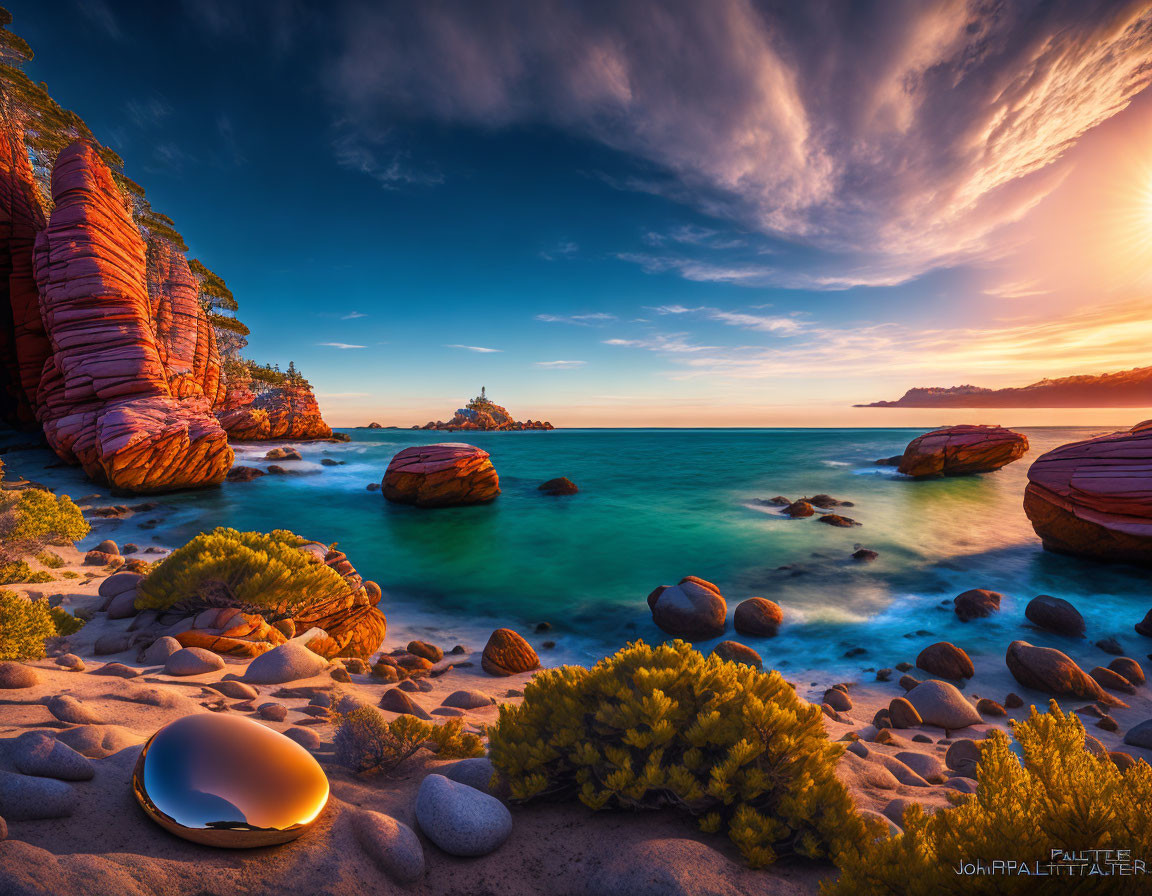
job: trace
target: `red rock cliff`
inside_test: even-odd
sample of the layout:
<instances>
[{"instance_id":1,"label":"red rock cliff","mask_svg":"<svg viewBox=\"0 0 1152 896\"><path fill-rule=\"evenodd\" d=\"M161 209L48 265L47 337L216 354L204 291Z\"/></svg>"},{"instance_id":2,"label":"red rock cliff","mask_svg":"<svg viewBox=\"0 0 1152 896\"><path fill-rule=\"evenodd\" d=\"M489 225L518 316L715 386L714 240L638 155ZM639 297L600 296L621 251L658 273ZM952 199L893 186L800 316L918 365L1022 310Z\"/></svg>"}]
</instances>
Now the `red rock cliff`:
<instances>
[{"instance_id":1,"label":"red rock cliff","mask_svg":"<svg viewBox=\"0 0 1152 896\"><path fill-rule=\"evenodd\" d=\"M332 430L323 420L317 402L309 386L291 384L275 385L255 383L248 379L233 379L228 382L227 394L217 416L230 437L239 440L302 439L323 439L332 437Z\"/></svg>"},{"instance_id":2,"label":"red rock cliff","mask_svg":"<svg viewBox=\"0 0 1152 896\"><path fill-rule=\"evenodd\" d=\"M219 361L212 338L205 334L179 288L180 264L161 254L147 270L145 246L124 199L93 147L78 141L60 152L52 174L53 211L47 227L36 239L34 265L40 296L40 314L52 347L36 395L37 414L50 444L62 458L80 463L91 477L127 491L151 492L215 484L222 481L234 457L224 432L211 413L211 402L219 399ZM175 283L177 297L168 296Z\"/></svg>"},{"instance_id":3,"label":"red rock cliff","mask_svg":"<svg viewBox=\"0 0 1152 896\"><path fill-rule=\"evenodd\" d=\"M51 346L43 327L39 310L39 297L32 267L33 246L37 233L44 228L45 222L21 130L17 127L7 109L0 113L0 416L16 425L27 426L35 423L34 401L45 362L51 353Z\"/></svg>"}]
</instances>

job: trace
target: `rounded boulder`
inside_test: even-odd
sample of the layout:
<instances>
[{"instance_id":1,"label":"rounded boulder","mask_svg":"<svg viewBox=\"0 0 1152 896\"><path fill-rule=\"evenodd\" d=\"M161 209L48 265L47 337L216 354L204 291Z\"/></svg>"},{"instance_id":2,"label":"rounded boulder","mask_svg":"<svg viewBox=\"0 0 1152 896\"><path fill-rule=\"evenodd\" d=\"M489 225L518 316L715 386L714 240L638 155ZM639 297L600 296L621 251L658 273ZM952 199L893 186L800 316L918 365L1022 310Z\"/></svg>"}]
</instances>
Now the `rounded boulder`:
<instances>
[{"instance_id":1,"label":"rounded boulder","mask_svg":"<svg viewBox=\"0 0 1152 896\"><path fill-rule=\"evenodd\" d=\"M402 450L392 458L381 484L384 497L389 501L421 507L444 507L479 504L493 501L500 493L499 478L487 452L474 446L460 443L444 443L426 446L416 446Z\"/></svg>"}]
</instances>

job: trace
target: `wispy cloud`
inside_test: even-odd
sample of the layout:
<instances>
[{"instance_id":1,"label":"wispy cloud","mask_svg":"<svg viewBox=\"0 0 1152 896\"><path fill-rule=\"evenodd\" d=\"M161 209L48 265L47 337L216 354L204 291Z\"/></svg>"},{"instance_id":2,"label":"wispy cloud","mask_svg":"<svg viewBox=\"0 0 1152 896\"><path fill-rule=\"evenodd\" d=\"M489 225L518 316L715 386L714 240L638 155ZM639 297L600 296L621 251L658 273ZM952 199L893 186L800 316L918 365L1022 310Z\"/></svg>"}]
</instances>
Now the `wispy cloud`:
<instances>
[{"instance_id":1,"label":"wispy cloud","mask_svg":"<svg viewBox=\"0 0 1152 896\"><path fill-rule=\"evenodd\" d=\"M582 360L555 360L551 361L545 361L537 362L533 365L539 368L561 370L576 369L585 366L587 362Z\"/></svg>"},{"instance_id":2,"label":"wispy cloud","mask_svg":"<svg viewBox=\"0 0 1152 896\"><path fill-rule=\"evenodd\" d=\"M1119 305L1099 306L1055 319L1048 315L990 322L983 327L920 329L899 323L829 326L813 324L805 329L805 339L788 339L770 344L720 348L695 345L684 336L608 340L608 344L642 349L666 355L674 366L669 375L676 379L705 377L723 380L809 377L815 369L825 378L903 374L916 384L926 386L988 381L1022 384L1043 378L1082 373L1099 373L1148 365L1147 346L1152 339L1152 323L1143 300Z\"/></svg>"},{"instance_id":3,"label":"wispy cloud","mask_svg":"<svg viewBox=\"0 0 1152 896\"><path fill-rule=\"evenodd\" d=\"M571 324L571 325L588 326L602 324L617 320L617 315L605 312L590 313L570 315L561 315L545 313L537 314L534 319L541 322Z\"/></svg>"},{"instance_id":4,"label":"wispy cloud","mask_svg":"<svg viewBox=\"0 0 1152 896\"><path fill-rule=\"evenodd\" d=\"M163 97L159 95L154 95L148 98L127 100L124 105L125 112L133 125L138 129L146 130L156 127L172 113L173 109L170 103Z\"/></svg>"},{"instance_id":5,"label":"wispy cloud","mask_svg":"<svg viewBox=\"0 0 1152 896\"><path fill-rule=\"evenodd\" d=\"M443 183L444 177L442 173L430 166L422 168L412 163L410 152L397 144L389 128L365 128L353 125L348 119L340 119L333 125L331 143L334 158L340 167L368 176L384 188L391 190L407 186L431 186Z\"/></svg>"},{"instance_id":6,"label":"wispy cloud","mask_svg":"<svg viewBox=\"0 0 1152 896\"><path fill-rule=\"evenodd\" d=\"M619 260L639 265L646 273L654 274L672 272L685 279L696 282L729 284L754 288L779 287L825 291L839 291L862 286L875 287L896 286L904 283L920 272L899 260L865 263L858 260L844 260L837 263L824 262L821 270L817 272L786 268L775 265L735 260L716 261L680 255L622 252L615 255Z\"/></svg>"},{"instance_id":7,"label":"wispy cloud","mask_svg":"<svg viewBox=\"0 0 1152 896\"><path fill-rule=\"evenodd\" d=\"M1038 280L1030 279L1003 283L983 289L985 294L1007 299L1015 299L1047 294L1051 291L1041 287Z\"/></svg>"},{"instance_id":8,"label":"wispy cloud","mask_svg":"<svg viewBox=\"0 0 1152 896\"><path fill-rule=\"evenodd\" d=\"M348 313L341 316L340 320L351 320L363 318L367 316L366 314L358 311L353 311Z\"/></svg>"},{"instance_id":9,"label":"wispy cloud","mask_svg":"<svg viewBox=\"0 0 1152 896\"><path fill-rule=\"evenodd\" d=\"M703 306L693 307L673 304L653 307L648 309L660 315L697 315L705 319L744 329L790 336L802 332L807 325L795 316L754 314ZM755 306L761 308L765 306Z\"/></svg>"},{"instance_id":10,"label":"wispy cloud","mask_svg":"<svg viewBox=\"0 0 1152 896\"><path fill-rule=\"evenodd\" d=\"M457 344L446 344L445 347L460 349L478 353L499 353L504 350L488 347Z\"/></svg>"},{"instance_id":11,"label":"wispy cloud","mask_svg":"<svg viewBox=\"0 0 1152 896\"><path fill-rule=\"evenodd\" d=\"M335 400L354 399L368 397L372 393L362 392L319 392L315 394L318 399Z\"/></svg>"},{"instance_id":12,"label":"wispy cloud","mask_svg":"<svg viewBox=\"0 0 1152 896\"><path fill-rule=\"evenodd\" d=\"M362 6L344 19L333 93L359 121L404 114L489 128L542 123L629 154L654 171L647 184L636 178L630 187L659 193L759 234L838 252L867 254L858 267L826 277L811 257L797 259L815 284L886 283L999 251L998 233L1036 205L1059 181L1059 159L1081 136L1120 111L1152 81L1152 7L1140 2L1094 4L1065 0L1037 3L918 2L769 4L737 0L649 0L609 5L547 0L524 4L476 0L460 5ZM778 265L755 270L673 266L666 269L706 282L779 283L789 269ZM658 236L659 245L698 246L719 235L689 231Z\"/></svg>"},{"instance_id":13,"label":"wispy cloud","mask_svg":"<svg viewBox=\"0 0 1152 896\"><path fill-rule=\"evenodd\" d=\"M647 337L631 339L617 338L604 340L603 344L613 346L639 348L665 353L678 354L693 353L716 350L718 346L712 346L696 344L689 341L686 333L677 334L657 334Z\"/></svg>"},{"instance_id":14,"label":"wispy cloud","mask_svg":"<svg viewBox=\"0 0 1152 896\"><path fill-rule=\"evenodd\" d=\"M539 255L542 259L550 261L566 258L573 258L579 251L579 245L572 241L565 240L560 242L553 246L540 250Z\"/></svg>"},{"instance_id":15,"label":"wispy cloud","mask_svg":"<svg viewBox=\"0 0 1152 896\"><path fill-rule=\"evenodd\" d=\"M316 345L335 348L341 350L360 349L366 348L366 345L344 343L342 342L321 342Z\"/></svg>"},{"instance_id":16,"label":"wispy cloud","mask_svg":"<svg viewBox=\"0 0 1152 896\"><path fill-rule=\"evenodd\" d=\"M119 41L124 39L124 34L117 18L104 0L81 0L75 4L84 17L108 37L114 40Z\"/></svg>"},{"instance_id":17,"label":"wispy cloud","mask_svg":"<svg viewBox=\"0 0 1152 896\"><path fill-rule=\"evenodd\" d=\"M644 241L650 245L660 247L673 243L720 250L742 248L748 245L747 239L724 234L717 230L686 224L663 232L655 231L648 231L643 236Z\"/></svg>"}]
</instances>

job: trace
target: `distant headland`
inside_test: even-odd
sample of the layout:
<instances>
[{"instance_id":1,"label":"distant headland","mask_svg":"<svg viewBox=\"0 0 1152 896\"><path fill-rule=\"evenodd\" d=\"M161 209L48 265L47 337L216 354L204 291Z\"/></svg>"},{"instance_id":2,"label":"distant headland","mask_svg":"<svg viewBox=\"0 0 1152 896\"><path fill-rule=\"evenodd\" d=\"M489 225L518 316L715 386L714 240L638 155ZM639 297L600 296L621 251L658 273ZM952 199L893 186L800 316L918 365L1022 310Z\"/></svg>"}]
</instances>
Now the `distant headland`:
<instances>
[{"instance_id":1,"label":"distant headland","mask_svg":"<svg viewBox=\"0 0 1152 896\"><path fill-rule=\"evenodd\" d=\"M1102 375L1077 375L1053 379L1045 379L1023 387L996 389L967 385L948 387L921 387L909 389L900 399L893 401L879 401L855 407L1010 407L1014 408L1141 407L1152 406L1152 366Z\"/></svg>"},{"instance_id":2,"label":"distant headland","mask_svg":"<svg viewBox=\"0 0 1152 896\"><path fill-rule=\"evenodd\" d=\"M481 393L468 402L466 406L457 410L450 421L429 422L422 426L413 426L412 429L455 431L462 430L496 431L505 430L550 430L555 429L550 422L527 420L522 422L514 420L507 409L494 403L486 394L486 387L482 386Z\"/></svg>"}]
</instances>

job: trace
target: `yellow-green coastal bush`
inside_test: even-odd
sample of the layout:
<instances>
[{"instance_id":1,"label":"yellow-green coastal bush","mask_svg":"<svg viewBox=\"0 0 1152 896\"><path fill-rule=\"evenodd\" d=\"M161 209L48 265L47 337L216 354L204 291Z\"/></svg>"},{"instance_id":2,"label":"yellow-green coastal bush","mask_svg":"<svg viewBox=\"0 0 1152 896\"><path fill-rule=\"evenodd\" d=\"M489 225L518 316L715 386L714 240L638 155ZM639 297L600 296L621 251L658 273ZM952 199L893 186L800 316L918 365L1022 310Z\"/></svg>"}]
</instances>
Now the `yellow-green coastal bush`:
<instances>
[{"instance_id":1,"label":"yellow-green coastal bush","mask_svg":"<svg viewBox=\"0 0 1152 896\"><path fill-rule=\"evenodd\" d=\"M490 731L489 755L517 801L575 797L592 809L673 807L694 814L705 832L726 831L751 866L766 866L785 853L824 859L873 831L857 813L844 786L835 778L834 766L844 746L827 741L819 707L803 702L776 671L767 673L699 653L680 640L654 648L637 641L589 669L573 666L539 672L525 687L522 705L501 705L498 723Z\"/></svg>"},{"instance_id":2,"label":"yellow-green coastal bush","mask_svg":"<svg viewBox=\"0 0 1152 896\"><path fill-rule=\"evenodd\" d=\"M360 706L347 713L333 713L333 720L336 726L334 738L335 758L339 764L357 773L389 773L424 747L434 749L439 759L455 759L483 756L483 746L480 737L464 730L462 718L453 718L440 725L424 722L411 715L403 714L389 722L372 706Z\"/></svg>"},{"instance_id":3,"label":"yellow-green coastal bush","mask_svg":"<svg viewBox=\"0 0 1152 896\"><path fill-rule=\"evenodd\" d=\"M221 527L197 536L162 561L141 584L137 608L237 606L274 618L291 615L300 608L346 594L350 587L337 572L299 549L308 541L287 530L275 530L269 533L247 532Z\"/></svg>"},{"instance_id":4,"label":"yellow-green coastal bush","mask_svg":"<svg viewBox=\"0 0 1152 896\"><path fill-rule=\"evenodd\" d=\"M0 492L0 561L11 562L25 555L33 555L41 551L48 545L70 544L86 536L91 529L80 511L68 495L57 495L38 488L27 488L13 492Z\"/></svg>"},{"instance_id":5,"label":"yellow-green coastal bush","mask_svg":"<svg viewBox=\"0 0 1152 896\"><path fill-rule=\"evenodd\" d=\"M39 659L45 656L45 640L57 634L57 630L46 602L41 600L33 601L8 590L0 590L0 660Z\"/></svg>"},{"instance_id":6,"label":"yellow-green coastal bush","mask_svg":"<svg viewBox=\"0 0 1152 896\"><path fill-rule=\"evenodd\" d=\"M1127 874L1069 876L1052 870L1045 879L1035 875L1036 862L1046 872L1054 849L1080 853L1090 850L1129 850L1129 858L1147 862L1152 856L1152 768L1142 760L1121 773L1111 759L1085 750L1085 728L1074 714L1064 714L1053 700L1047 713L1033 712L1026 721L1011 723L1022 758L1017 757L1006 734L997 730L982 746L976 795L955 795L955 807L928 815L917 806L904 812L902 836L854 844L835 857L842 876L823 890L824 896L935 896L939 894L999 894L1021 896L1039 892L1075 893L1079 896L1150 892L1148 876ZM995 860L1024 863L1033 874L957 874L955 869L978 862L989 868Z\"/></svg>"}]
</instances>

